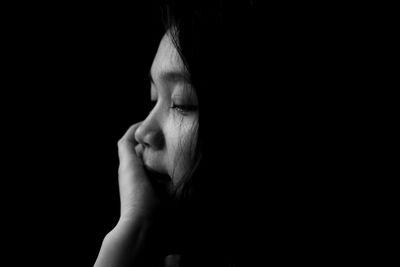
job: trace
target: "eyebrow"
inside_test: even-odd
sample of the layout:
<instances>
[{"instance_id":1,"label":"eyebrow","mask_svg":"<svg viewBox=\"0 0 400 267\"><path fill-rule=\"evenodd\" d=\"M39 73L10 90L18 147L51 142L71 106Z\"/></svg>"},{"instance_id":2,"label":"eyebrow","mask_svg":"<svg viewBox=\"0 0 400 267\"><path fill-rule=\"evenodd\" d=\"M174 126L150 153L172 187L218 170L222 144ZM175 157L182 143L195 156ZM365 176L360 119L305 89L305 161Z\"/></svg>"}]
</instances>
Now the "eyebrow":
<instances>
[{"instance_id":1,"label":"eyebrow","mask_svg":"<svg viewBox=\"0 0 400 267\"><path fill-rule=\"evenodd\" d=\"M188 73L187 72L177 71L163 71L158 74L158 75L161 81L167 83L180 83L178 82L190 83L190 78ZM150 72L148 74L150 81L153 84L155 84L153 77L150 70Z\"/></svg>"}]
</instances>

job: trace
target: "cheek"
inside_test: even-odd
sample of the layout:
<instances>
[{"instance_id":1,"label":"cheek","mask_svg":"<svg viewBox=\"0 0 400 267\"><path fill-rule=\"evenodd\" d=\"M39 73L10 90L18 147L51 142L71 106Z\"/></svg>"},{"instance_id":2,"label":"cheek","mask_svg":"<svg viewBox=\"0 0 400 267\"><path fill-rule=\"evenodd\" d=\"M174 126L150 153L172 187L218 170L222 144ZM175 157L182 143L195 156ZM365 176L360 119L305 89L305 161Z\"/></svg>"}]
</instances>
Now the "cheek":
<instances>
[{"instance_id":1,"label":"cheek","mask_svg":"<svg viewBox=\"0 0 400 267\"><path fill-rule=\"evenodd\" d=\"M169 164L171 168L174 168L174 172L177 180L183 175L187 170L191 163L191 154L194 148L192 145L196 138L195 133L194 120L188 120L184 120L176 124L170 129L169 134L169 152L168 150L169 158Z\"/></svg>"}]
</instances>

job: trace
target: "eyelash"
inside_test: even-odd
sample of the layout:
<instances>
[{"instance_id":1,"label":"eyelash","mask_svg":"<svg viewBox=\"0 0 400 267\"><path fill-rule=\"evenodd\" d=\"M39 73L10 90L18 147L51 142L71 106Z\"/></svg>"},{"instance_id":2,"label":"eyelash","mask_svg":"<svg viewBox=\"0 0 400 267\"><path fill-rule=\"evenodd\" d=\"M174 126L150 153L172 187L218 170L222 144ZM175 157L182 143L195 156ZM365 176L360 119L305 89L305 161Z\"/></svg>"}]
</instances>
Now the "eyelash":
<instances>
[{"instance_id":1,"label":"eyelash","mask_svg":"<svg viewBox=\"0 0 400 267\"><path fill-rule=\"evenodd\" d=\"M197 111L197 106L195 105L178 105L173 103L171 107L169 108L173 109L182 114L186 114L188 113ZM151 100L151 104L153 108L156 105L157 101L158 100Z\"/></svg>"},{"instance_id":2,"label":"eyelash","mask_svg":"<svg viewBox=\"0 0 400 267\"><path fill-rule=\"evenodd\" d=\"M172 107L170 108L174 109L179 112L185 114L191 112L193 112L197 110L197 106L193 105L182 105L172 104Z\"/></svg>"}]
</instances>

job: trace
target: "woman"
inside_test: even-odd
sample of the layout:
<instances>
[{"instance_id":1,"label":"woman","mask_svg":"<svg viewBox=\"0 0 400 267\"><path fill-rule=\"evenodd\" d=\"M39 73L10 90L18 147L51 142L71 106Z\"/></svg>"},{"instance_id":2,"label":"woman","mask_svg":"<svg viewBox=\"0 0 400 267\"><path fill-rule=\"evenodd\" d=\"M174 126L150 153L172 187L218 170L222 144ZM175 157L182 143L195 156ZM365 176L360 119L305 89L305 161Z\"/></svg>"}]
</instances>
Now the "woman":
<instances>
[{"instance_id":1,"label":"woman","mask_svg":"<svg viewBox=\"0 0 400 267\"><path fill-rule=\"evenodd\" d=\"M238 187L234 177L249 171L242 167L245 150L240 141L249 134L240 131L241 116L245 114L237 106L248 97L243 93L252 83L252 56L249 47L252 43L250 21L251 2L246 2L239 6L223 6L222 2L213 2L193 5L177 1L163 7L165 31L150 69L151 99L154 105L148 116L141 122L134 124L118 142L119 162L119 184L121 204L121 213L118 225L105 237L95 267L112 266L226 266L233 263L234 246L229 246L231 239L239 239L238 232L233 235L231 231L239 221L237 217L234 224L230 215L241 208L236 196ZM236 14L241 14L242 18L238 23ZM238 130L226 132L227 127Z\"/></svg>"}]
</instances>

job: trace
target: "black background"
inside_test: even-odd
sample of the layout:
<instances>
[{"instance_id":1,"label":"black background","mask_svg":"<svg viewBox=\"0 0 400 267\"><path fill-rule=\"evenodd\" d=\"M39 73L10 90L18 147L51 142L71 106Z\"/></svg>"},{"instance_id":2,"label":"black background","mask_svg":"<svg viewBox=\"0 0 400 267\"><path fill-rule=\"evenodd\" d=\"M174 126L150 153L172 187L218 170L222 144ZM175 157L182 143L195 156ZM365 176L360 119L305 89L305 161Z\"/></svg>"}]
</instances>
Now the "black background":
<instances>
[{"instance_id":1,"label":"black background","mask_svg":"<svg viewBox=\"0 0 400 267\"><path fill-rule=\"evenodd\" d=\"M2 6L2 87L0 92L2 131L2 231L3 253L12 266L93 266L104 236L117 222L119 210L117 175L117 142L130 125L143 119L149 109L149 84L147 76L162 33L157 23L159 16L150 5L88 4L47 4ZM244 204L246 227L243 233L249 243L267 242L252 254L297 262L323 257L322 262L330 262L348 255L362 255L366 260L370 257L360 245L369 246L368 224L374 201L363 196L372 194L367 189L375 181L365 178L373 173L373 164L368 164L369 137L362 124L373 117L363 108L373 102L363 101L374 78L367 71L370 58L365 56L368 51L369 30L359 19L347 20L343 18L356 13L343 6L341 15L334 10L326 16L331 7L314 12L310 6L308 17L294 6L290 11L286 6L279 15L272 6L265 18L265 40L256 45L266 47L264 56L271 62L254 77L267 81L250 92L246 99L252 99L247 112L262 120L265 112L275 120L273 133L256 128L253 136L238 141L252 152L261 150L260 146L263 141L267 148L280 153L271 157L277 179L266 179L262 187L263 175L253 175L254 183L245 183L248 192L243 195L251 206L263 198L269 200L269 210L261 204L251 210ZM261 89L272 84L279 90L268 90L268 106L261 96ZM265 166L264 158L249 153L259 168ZM365 40L361 36L364 29L368 30ZM271 136L277 141L270 145ZM261 229L268 233L262 237Z\"/></svg>"},{"instance_id":2,"label":"black background","mask_svg":"<svg viewBox=\"0 0 400 267\"><path fill-rule=\"evenodd\" d=\"M118 165L117 142L130 125L143 119L148 111L150 99L148 73L162 35L158 23L159 17L154 14L150 5L84 4L35 4L4 7L3 12L7 13L3 26L3 84L2 89L3 151L5 155L3 163L3 234L6 254L13 263L9 266L93 266L104 236L117 222L119 211L117 172Z\"/></svg>"}]
</instances>

